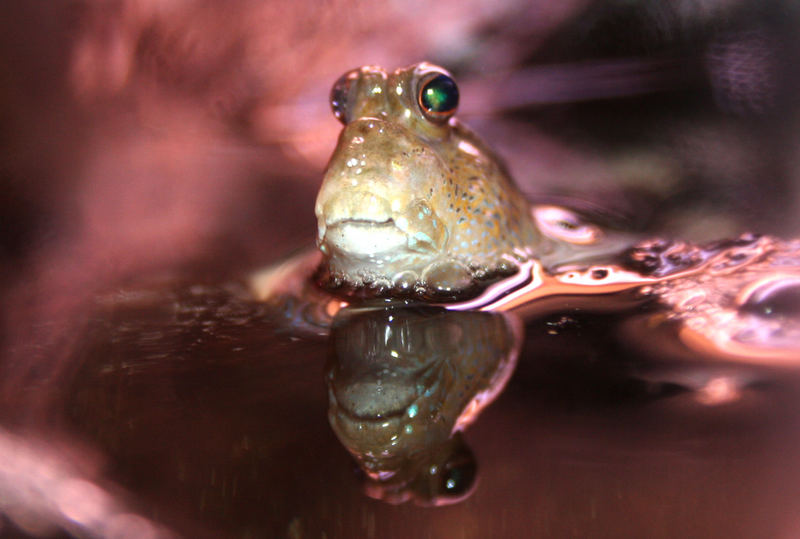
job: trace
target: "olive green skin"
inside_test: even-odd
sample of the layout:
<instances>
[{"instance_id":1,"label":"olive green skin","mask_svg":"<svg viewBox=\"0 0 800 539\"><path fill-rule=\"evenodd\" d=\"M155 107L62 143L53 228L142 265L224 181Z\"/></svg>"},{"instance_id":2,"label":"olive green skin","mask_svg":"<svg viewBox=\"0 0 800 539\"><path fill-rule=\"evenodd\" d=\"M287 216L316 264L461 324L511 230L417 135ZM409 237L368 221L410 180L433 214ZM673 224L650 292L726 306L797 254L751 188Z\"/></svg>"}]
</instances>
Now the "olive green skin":
<instances>
[{"instance_id":1,"label":"olive green skin","mask_svg":"<svg viewBox=\"0 0 800 539\"><path fill-rule=\"evenodd\" d=\"M431 78L448 72L432 64L420 63L388 73L381 68L368 66L345 73L334 88L334 111L344 126L325 173L315 206L318 223L318 245L323 254L329 280L356 288L368 286L386 289L391 293L412 290L437 293L459 292L482 279L512 271L518 262L534 255L542 239L531 217L529 203L513 183L500 159L474 134L449 113L439 114L426 111L419 98L421 89Z\"/></svg>"}]
</instances>

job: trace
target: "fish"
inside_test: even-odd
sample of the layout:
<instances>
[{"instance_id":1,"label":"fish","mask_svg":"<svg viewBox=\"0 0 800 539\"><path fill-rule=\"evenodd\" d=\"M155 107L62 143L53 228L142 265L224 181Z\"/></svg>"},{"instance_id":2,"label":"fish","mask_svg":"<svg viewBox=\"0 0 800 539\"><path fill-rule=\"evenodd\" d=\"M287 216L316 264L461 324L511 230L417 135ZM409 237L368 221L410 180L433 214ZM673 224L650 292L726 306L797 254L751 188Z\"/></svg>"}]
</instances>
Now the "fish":
<instances>
[{"instance_id":1,"label":"fish","mask_svg":"<svg viewBox=\"0 0 800 539\"><path fill-rule=\"evenodd\" d=\"M325 172L315 205L318 228L317 244L324 257L322 285L383 291L385 295L410 294L436 297L455 295L478 284L513 272L521 262L535 255L544 240L533 219L529 202L514 183L502 161L484 142L457 119L458 88L449 71L424 61L389 73L380 67L366 66L346 72L333 87L330 100L334 114L344 125Z\"/></svg>"}]
</instances>

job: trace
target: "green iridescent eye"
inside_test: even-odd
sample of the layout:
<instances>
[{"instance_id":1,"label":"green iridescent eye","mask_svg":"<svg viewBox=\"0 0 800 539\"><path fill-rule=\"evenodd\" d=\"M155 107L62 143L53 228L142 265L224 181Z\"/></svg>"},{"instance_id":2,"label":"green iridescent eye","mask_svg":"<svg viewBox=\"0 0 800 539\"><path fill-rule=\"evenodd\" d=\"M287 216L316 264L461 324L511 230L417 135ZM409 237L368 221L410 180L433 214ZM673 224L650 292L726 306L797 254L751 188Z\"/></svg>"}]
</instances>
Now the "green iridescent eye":
<instances>
[{"instance_id":1,"label":"green iridescent eye","mask_svg":"<svg viewBox=\"0 0 800 539\"><path fill-rule=\"evenodd\" d=\"M429 119L436 122L444 122L454 114L458 105L459 97L458 87L452 78L443 74L437 74L425 80L420 86L418 97L419 104L422 110Z\"/></svg>"}]
</instances>

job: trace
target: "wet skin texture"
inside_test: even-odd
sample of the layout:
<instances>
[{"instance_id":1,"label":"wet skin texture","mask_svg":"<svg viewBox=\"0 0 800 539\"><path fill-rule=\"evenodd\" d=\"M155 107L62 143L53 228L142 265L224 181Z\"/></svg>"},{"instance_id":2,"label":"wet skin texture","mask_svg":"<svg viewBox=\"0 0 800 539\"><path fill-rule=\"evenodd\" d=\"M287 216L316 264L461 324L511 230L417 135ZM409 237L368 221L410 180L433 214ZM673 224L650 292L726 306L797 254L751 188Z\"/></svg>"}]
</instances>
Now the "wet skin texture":
<instances>
[{"instance_id":1,"label":"wet skin texture","mask_svg":"<svg viewBox=\"0 0 800 539\"><path fill-rule=\"evenodd\" d=\"M432 64L420 63L389 74L379 67L363 67L344 74L332 89L332 109L344 126L326 172L314 209L318 219L318 245L325 258L321 280L327 287L370 288L390 295L407 292L431 296L455 294L481 281L512 272L518 262L533 255L542 239L523 196L516 188L498 157L454 117L458 91L446 71ZM428 99L430 91L438 91L439 101Z\"/></svg>"}]
</instances>

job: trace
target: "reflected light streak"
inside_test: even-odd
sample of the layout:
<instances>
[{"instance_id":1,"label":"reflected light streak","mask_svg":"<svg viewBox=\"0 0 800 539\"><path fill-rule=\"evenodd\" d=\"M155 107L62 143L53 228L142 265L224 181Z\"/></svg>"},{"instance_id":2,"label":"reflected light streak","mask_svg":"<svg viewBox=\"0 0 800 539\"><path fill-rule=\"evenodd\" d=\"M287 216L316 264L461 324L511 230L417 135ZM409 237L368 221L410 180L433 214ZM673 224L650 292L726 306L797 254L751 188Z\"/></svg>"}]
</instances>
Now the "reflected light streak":
<instances>
[{"instance_id":1,"label":"reflected light streak","mask_svg":"<svg viewBox=\"0 0 800 539\"><path fill-rule=\"evenodd\" d=\"M488 112L494 112L526 106L562 103L570 103L589 100L635 96L685 86L687 79L686 62L679 59L659 59L628 58L616 60L603 60L538 66L507 73L496 73L479 81L471 81L463 85L463 95L474 97L465 99L462 108L465 115L483 115L487 113L484 103L493 103L494 107Z\"/></svg>"},{"instance_id":2,"label":"reflected light streak","mask_svg":"<svg viewBox=\"0 0 800 539\"><path fill-rule=\"evenodd\" d=\"M41 439L16 435L0 429L0 510L25 532L37 536L51 535L57 528L82 537L112 537L116 539L162 539L178 537L160 524L132 512L123 501L86 475L75 462L64 457L64 451Z\"/></svg>"},{"instance_id":3,"label":"reflected light streak","mask_svg":"<svg viewBox=\"0 0 800 539\"><path fill-rule=\"evenodd\" d=\"M709 405L718 405L733 402L741 398L741 392L740 385L734 377L723 376L713 378L703 387L697 393L696 400L702 404Z\"/></svg>"}]
</instances>

